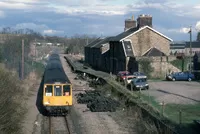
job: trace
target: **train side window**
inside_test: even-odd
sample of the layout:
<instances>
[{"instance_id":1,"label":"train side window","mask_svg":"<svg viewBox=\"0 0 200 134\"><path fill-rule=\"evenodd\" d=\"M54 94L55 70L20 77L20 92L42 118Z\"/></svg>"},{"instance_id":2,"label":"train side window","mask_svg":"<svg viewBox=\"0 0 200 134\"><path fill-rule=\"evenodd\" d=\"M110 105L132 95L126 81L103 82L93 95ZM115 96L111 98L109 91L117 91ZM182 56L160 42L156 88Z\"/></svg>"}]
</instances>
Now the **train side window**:
<instances>
[{"instance_id":1,"label":"train side window","mask_svg":"<svg viewBox=\"0 0 200 134\"><path fill-rule=\"evenodd\" d=\"M70 85L64 85L63 88L63 96L69 96L70 94Z\"/></svg>"},{"instance_id":2,"label":"train side window","mask_svg":"<svg viewBox=\"0 0 200 134\"><path fill-rule=\"evenodd\" d=\"M62 89L60 85L55 85L54 88L54 96L62 96Z\"/></svg>"},{"instance_id":3,"label":"train side window","mask_svg":"<svg viewBox=\"0 0 200 134\"><path fill-rule=\"evenodd\" d=\"M48 96L52 96L52 85L47 85L45 89L45 95Z\"/></svg>"}]
</instances>

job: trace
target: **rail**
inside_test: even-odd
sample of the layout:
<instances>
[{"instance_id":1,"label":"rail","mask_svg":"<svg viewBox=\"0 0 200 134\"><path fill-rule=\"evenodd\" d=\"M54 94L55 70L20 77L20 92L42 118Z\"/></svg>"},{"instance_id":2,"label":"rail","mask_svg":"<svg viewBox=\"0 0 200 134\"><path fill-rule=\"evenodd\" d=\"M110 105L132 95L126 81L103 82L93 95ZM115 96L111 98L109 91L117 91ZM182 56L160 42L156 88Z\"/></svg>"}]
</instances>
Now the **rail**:
<instances>
[{"instance_id":1,"label":"rail","mask_svg":"<svg viewBox=\"0 0 200 134\"><path fill-rule=\"evenodd\" d=\"M49 134L53 134L52 123L52 117L49 117Z\"/></svg>"},{"instance_id":2,"label":"rail","mask_svg":"<svg viewBox=\"0 0 200 134\"><path fill-rule=\"evenodd\" d=\"M53 123L53 118L52 120L53 116L52 118L51 116L47 118L49 118L49 134L54 134L54 131L53 126L54 128ZM66 131L65 129L66 133L71 134L71 131L70 130L68 121L67 116L63 116L65 123Z\"/></svg>"},{"instance_id":3,"label":"rail","mask_svg":"<svg viewBox=\"0 0 200 134\"><path fill-rule=\"evenodd\" d=\"M65 124L67 128L68 133L71 134L71 132L69 126L68 120L66 116L64 116L65 122Z\"/></svg>"}]
</instances>

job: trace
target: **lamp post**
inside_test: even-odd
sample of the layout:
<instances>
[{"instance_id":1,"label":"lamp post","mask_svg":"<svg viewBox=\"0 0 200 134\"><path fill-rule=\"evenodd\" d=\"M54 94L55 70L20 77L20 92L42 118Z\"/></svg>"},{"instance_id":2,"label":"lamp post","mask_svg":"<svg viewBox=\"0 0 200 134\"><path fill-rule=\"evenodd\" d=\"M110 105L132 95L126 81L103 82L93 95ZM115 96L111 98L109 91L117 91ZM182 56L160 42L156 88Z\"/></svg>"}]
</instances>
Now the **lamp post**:
<instances>
[{"instance_id":1,"label":"lamp post","mask_svg":"<svg viewBox=\"0 0 200 134\"><path fill-rule=\"evenodd\" d=\"M190 36L190 74L192 70L192 26L190 26L190 32L189 30Z\"/></svg>"}]
</instances>

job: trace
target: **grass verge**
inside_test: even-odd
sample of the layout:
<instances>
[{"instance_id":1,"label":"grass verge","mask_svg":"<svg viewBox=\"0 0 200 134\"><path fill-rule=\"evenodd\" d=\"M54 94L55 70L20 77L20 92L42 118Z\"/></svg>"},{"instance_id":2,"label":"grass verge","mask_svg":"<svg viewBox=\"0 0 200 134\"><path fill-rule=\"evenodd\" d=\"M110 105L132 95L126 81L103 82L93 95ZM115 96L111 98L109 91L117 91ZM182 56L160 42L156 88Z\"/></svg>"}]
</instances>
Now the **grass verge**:
<instances>
[{"instance_id":1,"label":"grass verge","mask_svg":"<svg viewBox=\"0 0 200 134\"><path fill-rule=\"evenodd\" d=\"M180 122L180 111L181 113L181 123L184 124L189 124L193 123L193 120L200 118L200 104L198 103L196 104L186 104L188 105L180 104L166 104L164 107L164 116L165 116L175 123L179 124ZM159 111L162 112L162 106L156 101L154 97L150 96L147 96L143 94L141 95L141 99Z\"/></svg>"}]
</instances>

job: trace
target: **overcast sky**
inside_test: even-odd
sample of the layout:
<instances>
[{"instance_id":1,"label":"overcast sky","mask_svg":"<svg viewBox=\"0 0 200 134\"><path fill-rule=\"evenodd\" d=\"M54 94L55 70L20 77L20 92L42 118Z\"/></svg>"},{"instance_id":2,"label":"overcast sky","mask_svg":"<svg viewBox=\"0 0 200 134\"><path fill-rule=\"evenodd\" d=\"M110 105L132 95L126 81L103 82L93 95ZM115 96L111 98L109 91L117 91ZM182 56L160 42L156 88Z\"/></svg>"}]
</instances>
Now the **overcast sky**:
<instances>
[{"instance_id":1,"label":"overcast sky","mask_svg":"<svg viewBox=\"0 0 200 134\"><path fill-rule=\"evenodd\" d=\"M197 39L196 38L197 31L200 30L200 0L0 0L0 28L9 26L16 29L25 28L29 28L39 32L43 34L51 35L66 36L71 36L75 34L91 34L101 36L114 36L124 31L124 20L129 18L133 15L137 18L141 14L149 14L153 16L153 28L176 41L179 40L189 40L189 35L187 32L189 26L192 25L193 31L193 40Z\"/></svg>"}]
</instances>

